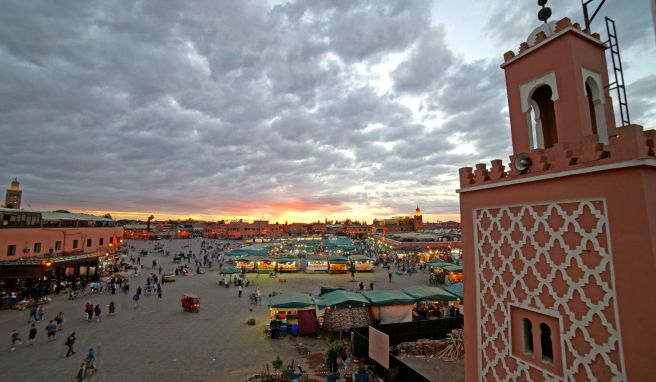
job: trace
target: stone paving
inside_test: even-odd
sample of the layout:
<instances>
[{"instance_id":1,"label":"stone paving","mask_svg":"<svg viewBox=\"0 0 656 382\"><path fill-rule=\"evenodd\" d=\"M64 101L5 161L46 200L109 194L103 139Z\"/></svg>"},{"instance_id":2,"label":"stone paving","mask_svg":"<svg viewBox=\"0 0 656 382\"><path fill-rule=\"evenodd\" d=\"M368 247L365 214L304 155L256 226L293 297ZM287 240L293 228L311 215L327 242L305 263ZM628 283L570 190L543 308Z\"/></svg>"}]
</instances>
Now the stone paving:
<instances>
[{"instance_id":1,"label":"stone paving","mask_svg":"<svg viewBox=\"0 0 656 382\"><path fill-rule=\"evenodd\" d=\"M118 292L115 296L108 293L92 294L69 301L66 295L55 296L52 303L44 305L45 319L37 325L39 331L33 346L27 345L28 311L0 311L0 333L4 333L4 344L0 349L0 381L72 381L89 347L97 349L98 371L91 381L240 381L264 368L277 354L286 362L302 360L297 350L299 344L313 351L325 351L325 338L291 337L275 340L264 337L264 324L268 322L268 310L265 297L260 306L249 305L248 293L255 289L245 288L243 298L237 298L237 289L218 287L218 265L202 275L178 276L176 282L163 284L163 297L160 301L156 295L143 296L138 308L133 307L131 297L140 282L143 287L150 270L153 258L157 258L165 272L176 268L171 257L179 250L199 252L201 239L162 241L171 256L151 255L141 258L145 268L139 275L129 277L132 292L126 296ZM338 286L348 289L356 289L358 283L351 282L351 275L297 274L283 274L287 282L282 283L265 275L248 274L248 278L256 283L264 296L273 291L298 291L318 294L320 285ZM362 280L367 287L372 280L376 289L398 289L415 284L428 284L428 275L424 273L394 278L392 283L387 282L387 273L378 268L374 273L356 273L356 280ZM60 311L65 313L64 331L58 333L56 342L48 343L44 325ZM179 299L185 291L201 296L201 309L199 313L190 313L181 311ZM87 300L102 307L104 317L100 322L84 320L83 306ZM76 355L65 358L65 339L73 331L77 332ZM16 328L23 338L23 344L11 352L9 333ZM136 246L135 253L142 248L152 249L154 242L133 241L127 244ZM116 316L106 317L107 305L113 299L116 304ZM246 321L251 317L256 319L256 326L247 326Z\"/></svg>"}]
</instances>

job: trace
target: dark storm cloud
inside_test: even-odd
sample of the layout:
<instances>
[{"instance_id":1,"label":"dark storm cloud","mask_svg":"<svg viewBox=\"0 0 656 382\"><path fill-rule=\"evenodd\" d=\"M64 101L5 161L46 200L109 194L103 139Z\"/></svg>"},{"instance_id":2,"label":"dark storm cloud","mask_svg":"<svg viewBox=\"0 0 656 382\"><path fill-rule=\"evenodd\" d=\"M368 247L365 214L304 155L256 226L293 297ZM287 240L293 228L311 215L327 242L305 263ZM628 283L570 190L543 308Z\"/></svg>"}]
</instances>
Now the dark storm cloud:
<instances>
[{"instance_id":1,"label":"dark storm cloud","mask_svg":"<svg viewBox=\"0 0 656 382\"><path fill-rule=\"evenodd\" d=\"M26 202L50 207L230 214L275 208L340 210L360 206L392 212L406 211L419 202L425 211L444 212L457 210L457 167L509 154L510 137L506 111L505 87L498 59L469 61L450 50L446 28L431 21L431 1L299 1L274 5L261 1L169 1L161 2L4 1L0 18L0 127L4 182L15 175L23 181ZM532 18L536 7L499 0L491 13L486 31L508 49L518 44L536 24ZM635 115L653 116L653 103L648 86L630 86L636 100ZM640 21L637 34L644 35L645 25ZM499 9L504 4L511 10L503 14Z\"/></svg>"}]
</instances>

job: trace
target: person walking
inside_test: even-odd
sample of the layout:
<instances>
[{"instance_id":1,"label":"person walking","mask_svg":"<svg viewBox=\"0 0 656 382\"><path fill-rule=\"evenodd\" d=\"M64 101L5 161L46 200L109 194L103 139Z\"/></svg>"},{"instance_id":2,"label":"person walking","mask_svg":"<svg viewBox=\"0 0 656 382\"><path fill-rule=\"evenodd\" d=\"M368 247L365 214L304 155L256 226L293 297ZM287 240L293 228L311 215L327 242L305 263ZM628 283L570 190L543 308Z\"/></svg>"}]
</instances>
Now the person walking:
<instances>
[{"instance_id":1,"label":"person walking","mask_svg":"<svg viewBox=\"0 0 656 382\"><path fill-rule=\"evenodd\" d=\"M13 351L15 350L16 346L17 343L22 345L22 341L20 336L17 330L15 329L10 333L11 345L10 350Z\"/></svg>"},{"instance_id":2,"label":"person walking","mask_svg":"<svg viewBox=\"0 0 656 382\"><path fill-rule=\"evenodd\" d=\"M27 323L30 324L32 321L33 318L36 321L38 321L37 316L37 311L36 306L32 306L29 311L29 315Z\"/></svg>"},{"instance_id":3,"label":"person walking","mask_svg":"<svg viewBox=\"0 0 656 382\"><path fill-rule=\"evenodd\" d=\"M89 321L93 318L94 308L90 301L87 301L85 304L85 310L84 308L86 315L86 320Z\"/></svg>"},{"instance_id":4,"label":"person walking","mask_svg":"<svg viewBox=\"0 0 656 382\"><path fill-rule=\"evenodd\" d=\"M48 324L45 329L46 329L47 334L48 338L48 342L54 341L56 340L56 336L57 328L53 321L54 320L50 320Z\"/></svg>"},{"instance_id":5,"label":"person walking","mask_svg":"<svg viewBox=\"0 0 656 382\"><path fill-rule=\"evenodd\" d=\"M139 293L135 293L133 297L134 305L135 310L139 305L140 295Z\"/></svg>"},{"instance_id":6,"label":"person walking","mask_svg":"<svg viewBox=\"0 0 656 382\"><path fill-rule=\"evenodd\" d=\"M96 304L95 308L94 309L95 316L97 321L100 321L101 319L101 309L99 304Z\"/></svg>"},{"instance_id":7,"label":"person walking","mask_svg":"<svg viewBox=\"0 0 656 382\"><path fill-rule=\"evenodd\" d=\"M62 331L63 329L64 318L64 314L63 312L59 312L59 313L55 318L55 322L57 326L57 331Z\"/></svg>"},{"instance_id":8,"label":"person walking","mask_svg":"<svg viewBox=\"0 0 656 382\"><path fill-rule=\"evenodd\" d=\"M85 378L86 366L85 362L81 363L77 373L76 376L76 381L79 382L83 381Z\"/></svg>"},{"instance_id":9,"label":"person walking","mask_svg":"<svg viewBox=\"0 0 656 382\"><path fill-rule=\"evenodd\" d=\"M241 298L243 292L243 288L242 285L239 285L238 288L238 297Z\"/></svg>"},{"instance_id":10,"label":"person walking","mask_svg":"<svg viewBox=\"0 0 656 382\"><path fill-rule=\"evenodd\" d=\"M374 290L374 283L372 282L370 282L369 287L370 285L370 290Z\"/></svg>"},{"instance_id":11,"label":"person walking","mask_svg":"<svg viewBox=\"0 0 656 382\"><path fill-rule=\"evenodd\" d=\"M388 277L390 284L392 281L392 273L391 269L388 273Z\"/></svg>"},{"instance_id":12,"label":"person walking","mask_svg":"<svg viewBox=\"0 0 656 382\"><path fill-rule=\"evenodd\" d=\"M28 341L29 345L33 345L33 343L37 333L37 329L35 324L31 324L31 325L28 336Z\"/></svg>"},{"instance_id":13,"label":"person walking","mask_svg":"<svg viewBox=\"0 0 656 382\"><path fill-rule=\"evenodd\" d=\"M162 296L162 288L160 283L157 283L157 295L159 300L161 300Z\"/></svg>"},{"instance_id":14,"label":"person walking","mask_svg":"<svg viewBox=\"0 0 656 382\"><path fill-rule=\"evenodd\" d=\"M159 276L160 275L162 274L162 269L161 264L158 269Z\"/></svg>"},{"instance_id":15,"label":"person walking","mask_svg":"<svg viewBox=\"0 0 656 382\"><path fill-rule=\"evenodd\" d=\"M108 316L111 316L115 314L115 302L111 300L108 306Z\"/></svg>"},{"instance_id":16,"label":"person walking","mask_svg":"<svg viewBox=\"0 0 656 382\"><path fill-rule=\"evenodd\" d=\"M73 354L77 354L74 350L74 345L76 340L75 333L76 332L72 332L67 339L65 343L65 344L68 348L67 350L66 357L70 357Z\"/></svg>"},{"instance_id":17,"label":"person walking","mask_svg":"<svg viewBox=\"0 0 656 382\"><path fill-rule=\"evenodd\" d=\"M362 281L359 283L359 289L360 291L364 290L364 285Z\"/></svg>"}]
</instances>

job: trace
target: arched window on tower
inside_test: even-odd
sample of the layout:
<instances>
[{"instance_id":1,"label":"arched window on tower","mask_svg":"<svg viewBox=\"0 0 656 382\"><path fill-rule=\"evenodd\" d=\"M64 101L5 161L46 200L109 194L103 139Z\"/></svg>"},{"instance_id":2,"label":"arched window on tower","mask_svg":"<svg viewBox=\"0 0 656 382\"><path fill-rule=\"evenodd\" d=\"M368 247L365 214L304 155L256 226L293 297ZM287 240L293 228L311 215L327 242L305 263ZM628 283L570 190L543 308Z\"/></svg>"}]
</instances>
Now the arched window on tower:
<instances>
[{"instance_id":1,"label":"arched window on tower","mask_svg":"<svg viewBox=\"0 0 656 382\"><path fill-rule=\"evenodd\" d=\"M534 114L535 124L535 135L537 139L537 147L542 148L547 148L551 147L558 142L554 104L552 100L552 90L550 86L546 85L542 85L535 89L531 96L531 103ZM541 135L542 140L539 139Z\"/></svg>"},{"instance_id":2,"label":"arched window on tower","mask_svg":"<svg viewBox=\"0 0 656 382\"><path fill-rule=\"evenodd\" d=\"M544 323L540 323L540 343L542 355L542 360L548 362L553 362L553 346L551 336L551 330L549 326Z\"/></svg>"},{"instance_id":3,"label":"arched window on tower","mask_svg":"<svg viewBox=\"0 0 656 382\"><path fill-rule=\"evenodd\" d=\"M592 129L592 133L598 136L600 142L607 144L608 142L608 133L606 128L605 113L603 101L604 98L601 86L593 76L590 76L585 79L585 89Z\"/></svg>"},{"instance_id":4,"label":"arched window on tower","mask_svg":"<svg viewBox=\"0 0 656 382\"><path fill-rule=\"evenodd\" d=\"M587 100L588 100L588 106L591 118L592 133L596 135L597 134L598 134L597 124L595 112L594 103L592 96L592 92L588 82L586 81L585 87Z\"/></svg>"},{"instance_id":5,"label":"arched window on tower","mask_svg":"<svg viewBox=\"0 0 656 382\"><path fill-rule=\"evenodd\" d=\"M534 351L533 341L532 328L532 322L527 318L523 318L522 321L523 340L524 346L524 351L526 354L533 355Z\"/></svg>"}]
</instances>

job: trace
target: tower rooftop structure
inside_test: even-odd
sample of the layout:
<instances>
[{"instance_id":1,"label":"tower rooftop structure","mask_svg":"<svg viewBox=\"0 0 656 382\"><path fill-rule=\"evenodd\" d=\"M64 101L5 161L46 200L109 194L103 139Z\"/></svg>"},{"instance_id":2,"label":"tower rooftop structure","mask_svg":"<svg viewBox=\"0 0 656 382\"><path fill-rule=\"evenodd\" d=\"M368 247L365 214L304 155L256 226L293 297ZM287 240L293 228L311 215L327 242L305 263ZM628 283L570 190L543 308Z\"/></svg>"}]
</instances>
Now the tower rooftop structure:
<instances>
[{"instance_id":1,"label":"tower rooftop structure","mask_svg":"<svg viewBox=\"0 0 656 382\"><path fill-rule=\"evenodd\" d=\"M493 160L490 167L482 163L460 169L460 194L466 315L465 320L465 381L648 380L654 378L650 346L656 339L656 327L641 325L656 316L656 306L641 301L656 301L656 270L653 266L656 252L656 130L645 131L637 124L616 128L609 94L605 46L599 36L564 18L554 22L548 22L533 30L517 52L508 51L501 66L505 70L513 151L508 169L501 159Z\"/></svg>"}]
</instances>

